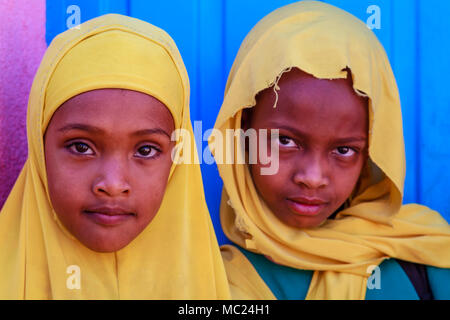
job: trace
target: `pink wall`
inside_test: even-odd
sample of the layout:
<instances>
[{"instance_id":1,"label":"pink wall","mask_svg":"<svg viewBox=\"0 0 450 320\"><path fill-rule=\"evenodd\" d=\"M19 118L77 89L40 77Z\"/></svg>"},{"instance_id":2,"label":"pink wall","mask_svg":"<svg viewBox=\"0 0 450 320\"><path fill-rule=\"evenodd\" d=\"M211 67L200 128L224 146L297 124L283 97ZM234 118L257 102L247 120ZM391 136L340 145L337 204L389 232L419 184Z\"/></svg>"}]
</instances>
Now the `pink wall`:
<instances>
[{"instance_id":1,"label":"pink wall","mask_svg":"<svg viewBox=\"0 0 450 320\"><path fill-rule=\"evenodd\" d=\"M9 193L22 167L27 155L26 126L26 115L28 95L34 75L46 48L45 35L45 0L0 0L0 209Z\"/></svg>"}]
</instances>

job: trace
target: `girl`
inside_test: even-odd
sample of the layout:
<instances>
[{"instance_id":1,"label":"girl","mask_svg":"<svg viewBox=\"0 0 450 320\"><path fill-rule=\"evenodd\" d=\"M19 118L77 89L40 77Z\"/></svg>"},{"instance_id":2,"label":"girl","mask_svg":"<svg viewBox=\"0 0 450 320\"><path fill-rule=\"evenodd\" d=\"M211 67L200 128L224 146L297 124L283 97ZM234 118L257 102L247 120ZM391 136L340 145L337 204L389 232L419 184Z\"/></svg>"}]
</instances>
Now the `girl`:
<instances>
[{"instance_id":1,"label":"girl","mask_svg":"<svg viewBox=\"0 0 450 320\"><path fill-rule=\"evenodd\" d=\"M56 37L49 47L34 80L28 104L28 159L0 215L0 263L2 267L0 278L0 299L229 299L229 291L222 262L202 190L202 183L199 166L194 165L174 164L171 151L179 137L171 133L178 128L193 134L189 117L189 82L181 57L172 39L163 31L140 20L118 15L105 15L82 24L79 29L69 30Z\"/></svg>"},{"instance_id":2,"label":"girl","mask_svg":"<svg viewBox=\"0 0 450 320\"><path fill-rule=\"evenodd\" d=\"M344 11L320 2L302 1L274 11L257 24L243 42L229 75L223 104L215 126L224 136L227 129L255 129L259 148L268 147L268 157L262 157L259 151L256 163L242 164L217 164L224 183L220 215L224 232L239 248L229 245L221 249L234 298L272 299L385 299L450 298L448 284L450 277L450 229L448 224L437 212L416 204L402 206L405 163L400 103L396 83L384 50L374 35L363 23ZM237 139L233 150L247 150L242 139ZM279 169L270 174L264 173L268 166ZM262 133L265 129L270 138L265 140ZM216 147L211 139L212 150Z\"/></svg>"}]
</instances>

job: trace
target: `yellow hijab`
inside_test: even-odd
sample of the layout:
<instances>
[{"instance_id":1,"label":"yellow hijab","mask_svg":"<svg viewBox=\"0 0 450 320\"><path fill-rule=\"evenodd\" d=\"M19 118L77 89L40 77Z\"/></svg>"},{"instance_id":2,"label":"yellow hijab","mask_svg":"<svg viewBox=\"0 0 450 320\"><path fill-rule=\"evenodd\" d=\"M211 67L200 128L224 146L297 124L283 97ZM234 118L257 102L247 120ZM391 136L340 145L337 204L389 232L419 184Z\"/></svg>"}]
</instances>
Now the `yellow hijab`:
<instances>
[{"instance_id":1,"label":"yellow hijab","mask_svg":"<svg viewBox=\"0 0 450 320\"><path fill-rule=\"evenodd\" d=\"M79 29L68 30L54 39L47 51L34 80L29 99L27 124L28 132L29 156L13 189L0 214L0 299L229 299L229 290L224 268L204 197L199 165L173 164L163 202L155 218L140 235L124 248L113 253L98 253L87 248L65 230L53 210L49 199L44 156L43 134L52 116L62 102L80 93L99 88L122 88L146 93L157 98L167 106L173 116L176 128L185 130L193 136L189 110L189 82L185 66L173 40L163 30L139 20L119 15L105 15L82 24ZM70 286L78 269L80 288Z\"/></svg>"},{"instance_id":2,"label":"yellow hijab","mask_svg":"<svg viewBox=\"0 0 450 320\"><path fill-rule=\"evenodd\" d=\"M417 204L402 206L405 160L400 101L395 79L383 47L365 24L346 12L329 5L312 1L302 1L278 9L261 20L247 36L241 46L233 65L227 82L224 99L215 127L225 136L225 129L240 129L242 109L254 106L256 93L271 86L278 90L277 81L282 73L292 67L296 67L318 78L329 79L346 78L346 66L351 69L355 91L369 97L369 161L360 178L361 182L345 209L338 213L334 220L328 220L318 228L298 229L287 226L278 220L258 195L246 165L217 164L224 183L221 208L221 221L225 234L236 244L251 251L268 256L277 263L299 269L315 270L306 299L364 299L370 265L377 265L389 257L445 268L450 267L450 229L448 223L436 212ZM234 298L251 298L274 299L273 295L244 256L233 246L223 246L222 252ZM236 139L234 150L241 150L240 140ZM217 148L211 139L210 148Z\"/></svg>"}]
</instances>

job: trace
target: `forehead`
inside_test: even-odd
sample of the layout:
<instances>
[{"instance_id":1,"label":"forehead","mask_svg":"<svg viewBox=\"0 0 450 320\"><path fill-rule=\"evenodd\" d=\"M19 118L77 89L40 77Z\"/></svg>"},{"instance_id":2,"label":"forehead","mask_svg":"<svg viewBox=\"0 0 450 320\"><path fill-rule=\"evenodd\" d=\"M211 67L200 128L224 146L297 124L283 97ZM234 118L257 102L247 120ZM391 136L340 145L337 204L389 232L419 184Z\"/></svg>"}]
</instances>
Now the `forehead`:
<instances>
[{"instance_id":1,"label":"forehead","mask_svg":"<svg viewBox=\"0 0 450 320\"><path fill-rule=\"evenodd\" d=\"M366 135L368 128L368 114L366 98L357 95L352 86L351 78L330 80L326 79L318 79L298 69L294 69L283 74L279 82L278 101L274 108L275 94L272 88L265 89L257 97L257 103L252 112L252 125L261 125L280 124L295 128L312 135Z\"/></svg>"},{"instance_id":2,"label":"forehead","mask_svg":"<svg viewBox=\"0 0 450 320\"><path fill-rule=\"evenodd\" d=\"M141 126L152 127L157 126L169 130L173 130L174 124L172 115L166 106L154 97L140 92L123 89L99 89L82 93L70 99L61 105L52 117L50 124L83 123L112 128L116 131L129 128L131 130Z\"/></svg>"}]
</instances>

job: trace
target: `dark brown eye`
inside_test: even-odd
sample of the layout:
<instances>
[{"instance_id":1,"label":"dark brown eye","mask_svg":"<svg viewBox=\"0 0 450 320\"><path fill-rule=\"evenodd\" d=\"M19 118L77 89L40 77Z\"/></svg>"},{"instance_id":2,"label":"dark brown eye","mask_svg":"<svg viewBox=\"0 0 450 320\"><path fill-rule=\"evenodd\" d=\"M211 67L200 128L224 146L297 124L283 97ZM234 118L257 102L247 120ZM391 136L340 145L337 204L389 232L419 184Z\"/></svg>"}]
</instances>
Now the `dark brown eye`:
<instances>
[{"instance_id":1,"label":"dark brown eye","mask_svg":"<svg viewBox=\"0 0 450 320\"><path fill-rule=\"evenodd\" d=\"M344 154L349 153L347 152L351 149L347 147L339 147L336 149L340 152L338 153Z\"/></svg>"},{"instance_id":2,"label":"dark brown eye","mask_svg":"<svg viewBox=\"0 0 450 320\"><path fill-rule=\"evenodd\" d=\"M79 142L75 142L68 146L69 149L73 152L77 154L88 155L93 155L94 153L92 149L85 143Z\"/></svg>"},{"instance_id":3,"label":"dark brown eye","mask_svg":"<svg viewBox=\"0 0 450 320\"><path fill-rule=\"evenodd\" d=\"M87 152L89 149L89 147L87 145L83 144L76 144L75 147L78 152L83 153Z\"/></svg>"},{"instance_id":4,"label":"dark brown eye","mask_svg":"<svg viewBox=\"0 0 450 320\"><path fill-rule=\"evenodd\" d=\"M281 136L277 139L279 140L279 144L286 147L292 147L296 146L295 142L290 138L286 136Z\"/></svg>"},{"instance_id":5,"label":"dark brown eye","mask_svg":"<svg viewBox=\"0 0 450 320\"><path fill-rule=\"evenodd\" d=\"M143 158L152 158L156 156L161 151L156 148L150 145L146 145L139 148L138 149L136 153L136 156Z\"/></svg>"},{"instance_id":6,"label":"dark brown eye","mask_svg":"<svg viewBox=\"0 0 450 320\"><path fill-rule=\"evenodd\" d=\"M337 147L336 150L337 150L337 154L341 156L348 157L353 156L356 152L352 148L345 146L341 146L343 147Z\"/></svg>"}]
</instances>

